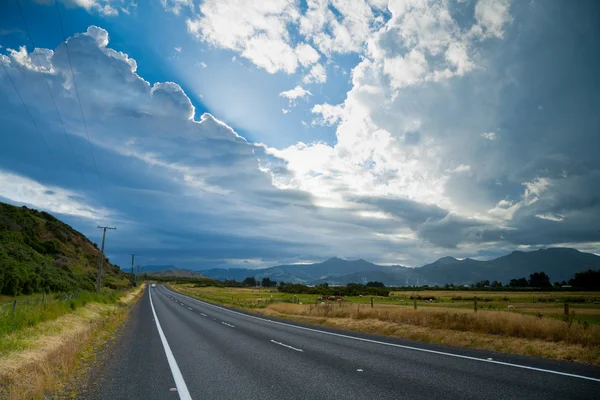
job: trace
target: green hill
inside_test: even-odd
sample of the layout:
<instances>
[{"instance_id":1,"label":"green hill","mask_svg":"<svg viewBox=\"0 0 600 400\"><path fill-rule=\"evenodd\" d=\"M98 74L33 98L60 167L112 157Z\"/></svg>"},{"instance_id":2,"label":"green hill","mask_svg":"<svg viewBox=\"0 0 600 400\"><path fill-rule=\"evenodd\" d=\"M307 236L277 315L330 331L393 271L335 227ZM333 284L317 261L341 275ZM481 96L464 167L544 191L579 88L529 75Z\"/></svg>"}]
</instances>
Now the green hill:
<instances>
[{"instance_id":1,"label":"green hill","mask_svg":"<svg viewBox=\"0 0 600 400\"><path fill-rule=\"evenodd\" d=\"M94 290L97 272L97 265L100 252L96 244L92 243L82 234L45 212L24 207L18 207L0 202L0 294L11 295L28 294L36 292L62 292L73 291L77 289ZM129 285L128 275L121 271L119 267L109 263L105 257L103 277L103 286L115 289L123 288Z\"/></svg>"}]
</instances>

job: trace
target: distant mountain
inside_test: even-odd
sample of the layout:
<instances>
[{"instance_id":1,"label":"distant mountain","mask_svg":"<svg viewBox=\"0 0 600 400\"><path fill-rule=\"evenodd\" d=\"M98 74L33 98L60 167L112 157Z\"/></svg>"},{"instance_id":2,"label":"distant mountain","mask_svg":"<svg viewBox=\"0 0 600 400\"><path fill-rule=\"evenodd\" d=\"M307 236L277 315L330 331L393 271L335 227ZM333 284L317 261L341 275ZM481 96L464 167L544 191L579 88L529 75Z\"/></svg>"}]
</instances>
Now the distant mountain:
<instances>
[{"instance_id":1,"label":"distant mountain","mask_svg":"<svg viewBox=\"0 0 600 400\"><path fill-rule=\"evenodd\" d=\"M167 270L149 271L147 275L158 277L185 277L202 278L206 277L200 273L196 271L184 269L165 269Z\"/></svg>"},{"instance_id":2,"label":"distant mountain","mask_svg":"<svg viewBox=\"0 0 600 400\"><path fill-rule=\"evenodd\" d=\"M349 261L334 257L321 263L277 266L263 269L211 269L201 271L205 276L219 280L232 279L240 281L250 276L260 279L268 276L271 280L309 284L318 284L323 283L336 284L359 283L364 279L368 281L381 281L388 285L443 285L447 283L462 284L471 284L483 280L496 280L507 284L513 278L527 277L534 272L545 271L553 282L571 279L576 272L591 269L600 269L600 257L568 248L552 248L528 252L515 251L507 255L488 261L480 261L467 258L460 260L450 257L443 257L432 263L419 268L409 268L401 266L385 266L374 264L364 260Z\"/></svg>"},{"instance_id":3,"label":"distant mountain","mask_svg":"<svg viewBox=\"0 0 600 400\"><path fill-rule=\"evenodd\" d=\"M173 265L143 265L143 268L144 272L150 273L152 271L173 270L178 269ZM124 269L127 271L127 268Z\"/></svg>"},{"instance_id":4,"label":"distant mountain","mask_svg":"<svg viewBox=\"0 0 600 400\"><path fill-rule=\"evenodd\" d=\"M60 292L75 291L76 289L95 290L100 251L95 243L93 243L81 233L46 212L24 207L18 207L0 202L0 294L14 295L45 291ZM129 276L105 257L102 285L111 288L124 288L130 285Z\"/></svg>"},{"instance_id":5,"label":"distant mountain","mask_svg":"<svg viewBox=\"0 0 600 400\"><path fill-rule=\"evenodd\" d=\"M513 278L528 277L531 273L542 271L549 275L552 282L557 281L569 280L577 272L589 269L600 269L600 257L593 254L581 252L575 249L567 248L550 248L530 252L514 251L508 255L487 261L480 261L469 259L460 260L445 258L419 268L419 272L430 282L467 284L476 282L485 279L492 281L497 280L503 283L508 283Z\"/></svg>"}]
</instances>

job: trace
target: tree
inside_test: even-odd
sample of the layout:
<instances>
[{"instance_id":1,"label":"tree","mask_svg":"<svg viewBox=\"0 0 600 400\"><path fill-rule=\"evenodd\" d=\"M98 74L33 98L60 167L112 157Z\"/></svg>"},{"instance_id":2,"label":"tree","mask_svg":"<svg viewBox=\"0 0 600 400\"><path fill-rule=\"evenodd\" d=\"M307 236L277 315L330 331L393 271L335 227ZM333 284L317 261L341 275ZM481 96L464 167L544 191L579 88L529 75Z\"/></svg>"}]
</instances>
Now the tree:
<instances>
[{"instance_id":1,"label":"tree","mask_svg":"<svg viewBox=\"0 0 600 400\"><path fill-rule=\"evenodd\" d=\"M491 287L496 288L498 288L502 287L502 283L496 280L495 280L491 283Z\"/></svg>"},{"instance_id":2,"label":"tree","mask_svg":"<svg viewBox=\"0 0 600 400\"><path fill-rule=\"evenodd\" d=\"M370 281L365 285L368 287L385 287L384 283L376 281Z\"/></svg>"},{"instance_id":3,"label":"tree","mask_svg":"<svg viewBox=\"0 0 600 400\"><path fill-rule=\"evenodd\" d=\"M489 280L483 280L478 282L474 285L478 288L483 288L489 286L490 286L490 284Z\"/></svg>"},{"instance_id":4,"label":"tree","mask_svg":"<svg viewBox=\"0 0 600 400\"><path fill-rule=\"evenodd\" d=\"M248 277L244 279L242 283L246 286L256 286L256 279L253 277Z\"/></svg>"},{"instance_id":5,"label":"tree","mask_svg":"<svg viewBox=\"0 0 600 400\"><path fill-rule=\"evenodd\" d=\"M266 277L264 277L261 282L262 287L270 287L274 284L273 283L270 278Z\"/></svg>"},{"instance_id":6,"label":"tree","mask_svg":"<svg viewBox=\"0 0 600 400\"><path fill-rule=\"evenodd\" d=\"M600 270L594 271L590 269L588 271L580 272L576 273L573 278L569 280L569 284L573 286L584 288L600 288Z\"/></svg>"},{"instance_id":7,"label":"tree","mask_svg":"<svg viewBox=\"0 0 600 400\"><path fill-rule=\"evenodd\" d=\"M510 287L526 287L528 286L528 282L526 278L524 277L517 279L511 279L511 280L509 284Z\"/></svg>"},{"instance_id":8,"label":"tree","mask_svg":"<svg viewBox=\"0 0 600 400\"><path fill-rule=\"evenodd\" d=\"M531 274L527 284L531 287L552 287L549 276L546 273L542 272L536 272L532 274Z\"/></svg>"}]
</instances>

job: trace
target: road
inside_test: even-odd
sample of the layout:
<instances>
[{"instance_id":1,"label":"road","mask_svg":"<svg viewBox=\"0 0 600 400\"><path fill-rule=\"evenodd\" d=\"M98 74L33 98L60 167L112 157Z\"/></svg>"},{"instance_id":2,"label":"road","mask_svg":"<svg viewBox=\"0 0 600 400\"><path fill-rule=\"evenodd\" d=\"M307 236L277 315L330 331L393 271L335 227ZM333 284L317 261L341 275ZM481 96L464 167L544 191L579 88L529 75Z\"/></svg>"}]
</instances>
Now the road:
<instances>
[{"instance_id":1,"label":"road","mask_svg":"<svg viewBox=\"0 0 600 400\"><path fill-rule=\"evenodd\" d=\"M372 399L586 399L600 398L600 368L565 362L479 351L354 333L266 319L203 302L174 292L163 286L149 288L133 310L118 343L112 349L106 363L92 374L93 381L82 398L101 399Z\"/></svg>"}]
</instances>

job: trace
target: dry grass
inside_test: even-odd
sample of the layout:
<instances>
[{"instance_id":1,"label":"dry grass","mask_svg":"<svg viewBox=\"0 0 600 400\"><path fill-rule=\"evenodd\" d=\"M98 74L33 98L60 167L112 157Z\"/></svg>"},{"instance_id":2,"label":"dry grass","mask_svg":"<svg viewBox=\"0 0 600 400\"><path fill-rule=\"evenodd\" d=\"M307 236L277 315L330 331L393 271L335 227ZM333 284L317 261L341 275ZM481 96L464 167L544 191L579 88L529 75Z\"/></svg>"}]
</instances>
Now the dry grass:
<instances>
[{"instance_id":1,"label":"dry grass","mask_svg":"<svg viewBox=\"0 0 600 400\"><path fill-rule=\"evenodd\" d=\"M575 324L570 325L561 321L507 312L491 312L481 311L477 313L455 312L444 310L424 309L420 310L404 309L378 309L351 307L340 307L329 305L319 306L279 303L275 303L257 311L263 313L304 322L363 332L458 346L478 348L510 353L550 357L600 365L600 327Z\"/></svg>"},{"instance_id":2,"label":"dry grass","mask_svg":"<svg viewBox=\"0 0 600 400\"><path fill-rule=\"evenodd\" d=\"M447 329L456 331L471 332L530 339L539 339L551 342L563 342L588 346L600 346L600 327L575 324L570 325L562 321L546 318L541 318L509 312L487 311L481 311L474 313L445 311L429 309L414 310L410 309L380 309L345 307L338 308L332 305L312 306L282 303L274 303L267 307L282 314L335 318L368 319L417 326L423 326L436 329Z\"/></svg>"},{"instance_id":3,"label":"dry grass","mask_svg":"<svg viewBox=\"0 0 600 400\"><path fill-rule=\"evenodd\" d=\"M3 354L0 358L0 398L13 400L30 399L43 399L47 393L59 388L78 372L79 360L83 351L92 341L106 338L110 332L125 319L128 309L126 305L130 305L141 296L142 288L138 288L121 299L122 305L91 303L57 319L43 322L34 327L21 330L4 339L22 342L24 350Z\"/></svg>"}]
</instances>

